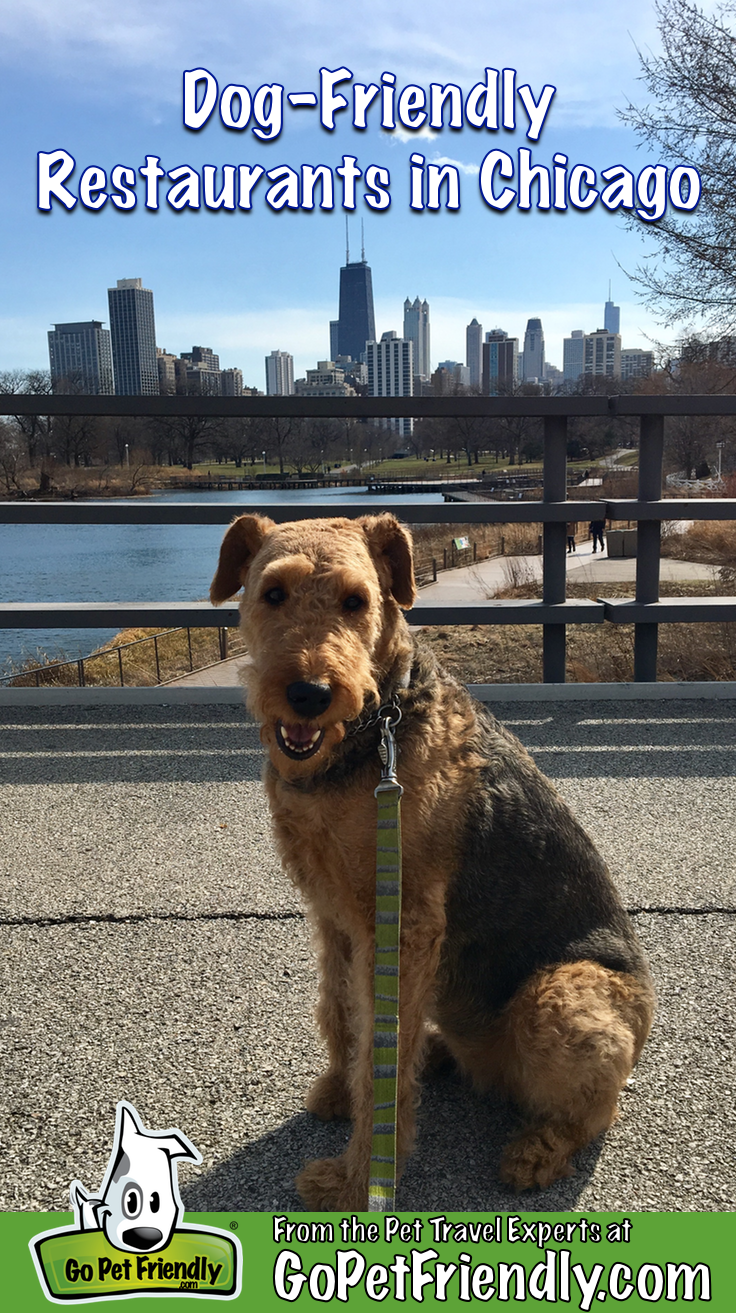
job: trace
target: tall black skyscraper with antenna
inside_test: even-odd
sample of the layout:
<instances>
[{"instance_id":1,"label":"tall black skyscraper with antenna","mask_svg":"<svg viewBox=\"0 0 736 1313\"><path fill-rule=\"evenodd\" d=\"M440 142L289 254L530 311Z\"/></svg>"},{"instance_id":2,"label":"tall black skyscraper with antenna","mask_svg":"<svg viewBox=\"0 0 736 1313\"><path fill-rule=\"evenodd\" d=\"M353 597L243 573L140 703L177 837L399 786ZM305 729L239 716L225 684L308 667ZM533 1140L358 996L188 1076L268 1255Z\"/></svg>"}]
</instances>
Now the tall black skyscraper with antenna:
<instances>
[{"instance_id":1,"label":"tall black skyscraper with antenna","mask_svg":"<svg viewBox=\"0 0 736 1313\"><path fill-rule=\"evenodd\" d=\"M375 340L375 325L371 269L366 263L364 249L362 245L360 261L351 263L346 216L346 264L340 271L339 311L337 336L338 352L339 356L349 356L357 362L365 352L366 342Z\"/></svg>"}]
</instances>

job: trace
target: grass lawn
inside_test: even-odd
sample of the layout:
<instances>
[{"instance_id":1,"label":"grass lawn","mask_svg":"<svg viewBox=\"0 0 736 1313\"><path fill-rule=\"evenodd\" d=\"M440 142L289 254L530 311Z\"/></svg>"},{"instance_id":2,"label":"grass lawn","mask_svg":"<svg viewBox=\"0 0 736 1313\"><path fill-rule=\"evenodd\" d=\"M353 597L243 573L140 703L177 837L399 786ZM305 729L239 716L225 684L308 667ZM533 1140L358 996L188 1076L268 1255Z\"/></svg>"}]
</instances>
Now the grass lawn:
<instances>
[{"instance_id":1,"label":"grass lawn","mask_svg":"<svg viewBox=\"0 0 736 1313\"><path fill-rule=\"evenodd\" d=\"M465 457L449 462L441 459L427 460L410 457L403 459L389 459L362 466L362 477L384 480L390 478L443 480L463 478L477 478L484 472L507 471L511 474L540 474L543 462L537 461L517 466L485 454L477 464L468 465ZM249 463L237 468L233 462L218 463L211 461L195 464L192 471L194 477L211 477L215 479L240 479L251 480L264 473L263 462ZM568 461L568 469L573 472L592 468L596 463L589 461ZM341 470L333 464L325 466L326 477L339 477ZM277 476L279 472L278 464L268 464L265 471L267 475ZM351 477L357 477L357 469L344 470ZM294 477L293 470L286 470L287 477ZM321 477L317 474L305 477ZM636 453L631 453L637 459Z\"/></svg>"}]
</instances>

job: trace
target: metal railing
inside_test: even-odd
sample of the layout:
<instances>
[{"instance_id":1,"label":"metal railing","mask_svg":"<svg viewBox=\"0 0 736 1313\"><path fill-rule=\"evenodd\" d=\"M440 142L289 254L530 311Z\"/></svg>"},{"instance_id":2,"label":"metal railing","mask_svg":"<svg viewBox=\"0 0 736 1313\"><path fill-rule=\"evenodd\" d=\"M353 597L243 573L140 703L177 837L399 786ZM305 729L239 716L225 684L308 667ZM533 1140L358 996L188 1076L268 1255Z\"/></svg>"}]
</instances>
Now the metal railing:
<instances>
[{"instance_id":1,"label":"metal railing","mask_svg":"<svg viewBox=\"0 0 736 1313\"><path fill-rule=\"evenodd\" d=\"M233 653L228 629L220 626L217 631L217 657L210 653L207 661L200 661L195 665L191 627L178 627L95 651L83 657L22 667L0 678L0 687L43 687L60 682L80 687L95 686L108 686L115 681L119 687L126 687L124 654L147 647L152 650L153 662L151 673L155 670L154 685L167 683L183 674L195 672L244 651L242 645ZM161 652L161 641L180 634L186 635L186 646L183 666L175 657L173 674L162 669L165 659ZM117 679L113 681L93 676L87 668L98 670L102 662L108 664L111 659Z\"/></svg>"},{"instance_id":2,"label":"metal railing","mask_svg":"<svg viewBox=\"0 0 736 1313\"><path fill-rule=\"evenodd\" d=\"M542 501L449 503L444 505L400 504L392 508L406 523L541 523L543 527L542 600L496 600L460 606L416 605L407 617L414 624L542 624L544 682L565 682L566 625L609 622L635 625L635 681L656 681L658 628L661 623L736 620L736 597L659 598L661 523L665 520L736 520L736 498L661 499L665 416L736 416L736 396L494 397L391 398L201 397L48 397L0 395L0 414L260 417L274 416L378 418L427 417L539 417L545 427ZM575 416L639 418L639 492L635 499L567 500L566 456L568 419ZM576 520L631 521L639 526L634 599L569 600L566 595L566 525L573 510ZM47 603L0 604L0 628L143 626L235 627L240 619L234 601L216 610L207 603ZM244 510L242 503L145 503L57 503L26 501L0 502L0 522L12 524L225 524ZM375 501L328 505L261 504L257 510L275 521L340 515L350 518L376 513Z\"/></svg>"}]
</instances>

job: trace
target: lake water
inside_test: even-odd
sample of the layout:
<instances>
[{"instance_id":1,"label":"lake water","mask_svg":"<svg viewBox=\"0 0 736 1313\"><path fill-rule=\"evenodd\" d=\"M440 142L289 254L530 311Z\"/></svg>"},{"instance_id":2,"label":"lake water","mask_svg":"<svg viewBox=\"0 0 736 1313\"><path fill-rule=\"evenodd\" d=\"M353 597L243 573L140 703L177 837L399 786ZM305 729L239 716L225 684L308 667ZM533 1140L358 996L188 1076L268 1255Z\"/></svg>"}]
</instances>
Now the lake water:
<instances>
[{"instance_id":1,"label":"lake water","mask_svg":"<svg viewBox=\"0 0 736 1313\"><path fill-rule=\"evenodd\" d=\"M147 525L0 525L0 602L70 602L193 601L207 597L225 526ZM53 656L63 653L74 658L85 655L114 636L115 629L0 630L0 674L5 673L6 662L36 655L38 649ZM342 502L370 500L366 488L331 488L314 490L164 493L145 499L149 502L229 502L256 509L265 503L302 504L306 502ZM440 504L444 501L440 493L402 495L401 502ZM374 506L396 505L396 498L369 495Z\"/></svg>"}]
</instances>

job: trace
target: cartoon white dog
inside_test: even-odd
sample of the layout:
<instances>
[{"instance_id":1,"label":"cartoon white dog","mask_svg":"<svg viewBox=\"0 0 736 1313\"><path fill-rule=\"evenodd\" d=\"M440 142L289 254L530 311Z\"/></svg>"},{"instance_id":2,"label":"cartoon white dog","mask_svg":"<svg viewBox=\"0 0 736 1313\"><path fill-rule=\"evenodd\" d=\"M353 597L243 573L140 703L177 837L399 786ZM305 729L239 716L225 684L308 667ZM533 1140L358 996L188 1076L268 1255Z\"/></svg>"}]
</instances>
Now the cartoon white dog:
<instances>
[{"instance_id":1,"label":"cartoon white dog","mask_svg":"<svg viewBox=\"0 0 736 1313\"><path fill-rule=\"evenodd\" d=\"M176 1129L161 1131L146 1130L135 1108L125 1100L117 1104L115 1139L106 1174L98 1196L89 1195L79 1181L71 1183L70 1192L78 1230L103 1230L109 1242L117 1249L129 1252L154 1252L165 1247L183 1214L183 1206L179 1195L175 1159L183 1159L199 1164L202 1160L201 1155L188 1138Z\"/></svg>"}]
</instances>

